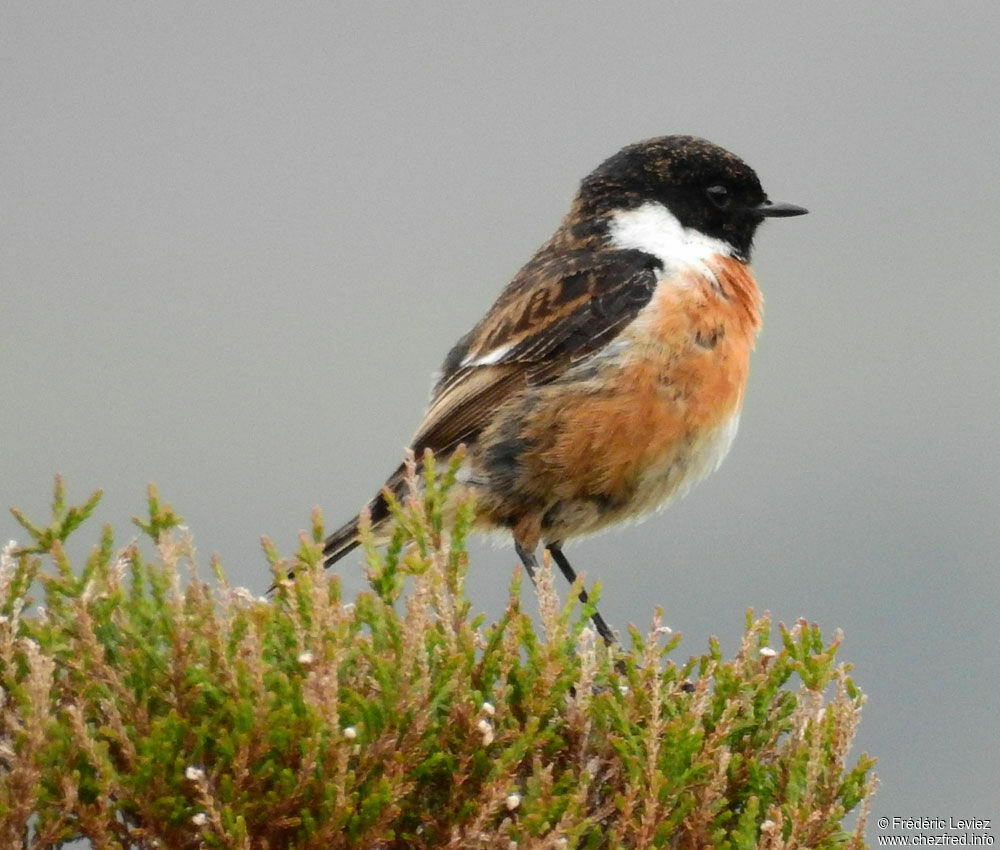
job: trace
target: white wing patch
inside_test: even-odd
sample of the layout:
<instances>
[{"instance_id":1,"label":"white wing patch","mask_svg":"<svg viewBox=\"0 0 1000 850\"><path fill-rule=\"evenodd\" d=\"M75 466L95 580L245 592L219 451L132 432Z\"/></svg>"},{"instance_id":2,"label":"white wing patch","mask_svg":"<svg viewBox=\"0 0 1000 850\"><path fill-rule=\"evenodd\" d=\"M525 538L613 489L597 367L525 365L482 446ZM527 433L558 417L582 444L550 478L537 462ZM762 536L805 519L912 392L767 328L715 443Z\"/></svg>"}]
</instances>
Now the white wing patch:
<instances>
[{"instance_id":1,"label":"white wing patch","mask_svg":"<svg viewBox=\"0 0 1000 850\"><path fill-rule=\"evenodd\" d=\"M621 249L636 249L657 257L664 265L665 269L673 269L685 265L700 266L713 255L733 256L735 252L733 246L726 242L706 235L692 228L685 228L667 207L657 202L647 202L634 209L618 211L611 216L610 233L612 244Z\"/></svg>"},{"instance_id":2,"label":"white wing patch","mask_svg":"<svg viewBox=\"0 0 1000 850\"><path fill-rule=\"evenodd\" d=\"M460 368L480 366L485 366L494 365L501 361L514 346L514 342L497 348L490 351L485 354L476 356L470 355L463 359L460 364Z\"/></svg>"}]
</instances>

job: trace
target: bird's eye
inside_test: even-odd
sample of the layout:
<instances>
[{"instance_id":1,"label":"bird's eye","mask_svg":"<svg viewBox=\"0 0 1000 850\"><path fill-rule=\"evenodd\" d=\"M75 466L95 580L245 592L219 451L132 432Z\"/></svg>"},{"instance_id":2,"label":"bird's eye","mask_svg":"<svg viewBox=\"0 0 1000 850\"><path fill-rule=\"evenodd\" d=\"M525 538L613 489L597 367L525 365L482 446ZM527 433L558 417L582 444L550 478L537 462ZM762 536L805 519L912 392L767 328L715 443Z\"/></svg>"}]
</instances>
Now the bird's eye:
<instances>
[{"instance_id":1,"label":"bird's eye","mask_svg":"<svg viewBox=\"0 0 1000 850\"><path fill-rule=\"evenodd\" d=\"M705 190L711 202L718 208L723 210L728 208L731 202L731 197L726 186L720 184L716 184L709 187Z\"/></svg>"}]
</instances>

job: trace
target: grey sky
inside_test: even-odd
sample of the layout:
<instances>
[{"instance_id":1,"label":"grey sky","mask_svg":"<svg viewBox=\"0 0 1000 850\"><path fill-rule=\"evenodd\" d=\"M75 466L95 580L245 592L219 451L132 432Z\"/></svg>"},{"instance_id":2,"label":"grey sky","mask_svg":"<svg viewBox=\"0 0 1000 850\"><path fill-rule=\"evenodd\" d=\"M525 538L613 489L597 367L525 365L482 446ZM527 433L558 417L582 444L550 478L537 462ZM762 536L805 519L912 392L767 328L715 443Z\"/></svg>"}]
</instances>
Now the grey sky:
<instances>
[{"instance_id":1,"label":"grey sky","mask_svg":"<svg viewBox=\"0 0 1000 850\"><path fill-rule=\"evenodd\" d=\"M701 134L746 158L772 197L809 206L812 215L762 226L754 262L767 305L739 436L722 470L666 514L570 548L575 566L605 583L603 613L616 626L648 624L655 604L686 638L680 654L700 652L714 632L732 652L748 605L788 622L801 615L847 633L842 652L869 698L858 744L880 758L875 815L1000 817L997 734L1000 462L998 435L1000 289L997 285L999 14L995 3L646 3L446 4L33 2L0 4L0 279L2 283L0 466L4 502L43 516L54 472L63 472L77 500L99 485L107 490L98 520L114 522L123 543L151 479L186 518L204 553L219 551L234 581L262 591L268 582L256 539L266 532L287 552L317 503L333 527L364 503L395 464L423 409L433 369L561 218L581 176L625 143L674 131ZM470 590L480 609L497 614L516 556L484 545L474 548ZM339 565L353 589L362 586L356 557ZM78 552L97 535L94 523L79 535ZM19 536L8 516L0 534Z\"/></svg>"}]
</instances>

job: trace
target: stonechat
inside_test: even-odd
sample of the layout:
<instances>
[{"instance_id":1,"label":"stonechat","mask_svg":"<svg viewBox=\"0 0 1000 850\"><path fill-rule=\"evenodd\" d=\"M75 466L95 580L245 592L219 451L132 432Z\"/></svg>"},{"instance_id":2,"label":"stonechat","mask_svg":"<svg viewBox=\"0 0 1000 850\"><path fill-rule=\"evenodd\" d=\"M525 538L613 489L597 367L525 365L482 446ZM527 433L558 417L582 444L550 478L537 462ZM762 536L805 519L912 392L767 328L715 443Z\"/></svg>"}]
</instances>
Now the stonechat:
<instances>
[{"instance_id":1,"label":"stonechat","mask_svg":"<svg viewBox=\"0 0 1000 850\"><path fill-rule=\"evenodd\" d=\"M636 520L672 502L718 467L735 438L754 339L761 325L761 295L749 265L755 231L765 218L802 215L805 208L769 200L753 170L735 155L701 138L667 135L624 147L584 178L569 211L555 233L520 270L485 315L448 353L435 382L429 407L410 445L419 461L426 448L445 459L463 443L466 447L459 487L475 497L477 528L508 532L529 575L535 577L537 546L544 546L571 583L576 576L562 549L567 541L625 521ZM358 518L353 518L325 540L327 566L358 546ZM390 516L382 493L368 504L374 531L383 532ZM403 465L385 483L385 491L402 493ZM605 642L615 638L599 613L593 619Z\"/></svg>"}]
</instances>

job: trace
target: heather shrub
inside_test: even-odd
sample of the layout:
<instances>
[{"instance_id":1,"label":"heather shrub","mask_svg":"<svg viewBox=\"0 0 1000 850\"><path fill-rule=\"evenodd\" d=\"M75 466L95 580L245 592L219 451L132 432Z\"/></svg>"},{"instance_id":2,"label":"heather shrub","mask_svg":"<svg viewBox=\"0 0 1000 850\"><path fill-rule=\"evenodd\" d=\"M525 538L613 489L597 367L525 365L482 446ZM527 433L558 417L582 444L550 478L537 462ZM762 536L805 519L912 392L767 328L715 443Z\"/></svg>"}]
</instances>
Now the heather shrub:
<instances>
[{"instance_id":1,"label":"heather shrub","mask_svg":"<svg viewBox=\"0 0 1000 850\"><path fill-rule=\"evenodd\" d=\"M456 469L437 472L429 458L425 484L394 508L397 532L386 552L366 545L368 592L344 600L339 579L321 570L322 520L316 511L295 555L283 558L264 541L276 588L267 598L228 584L220 563L211 562L211 581L199 577L191 537L151 487L146 518L136 521L152 544L117 547L108 527L83 566L70 565L62 544L95 507L99 493L82 506L68 507L57 479L51 524L40 527L15 511L31 541L3 548L0 577L0 841L3 847L48 848L83 836L96 848L476 848L544 847L805 848L861 847L873 781L871 757L847 758L864 698L835 657L841 637L825 643L817 627L801 620L786 630L748 612L743 641L730 659L713 639L704 655L678 660L678 637L661 628L658 612L644 634L630 627L620 646L606 647L587 622L593 608L576 602L577 587L560 603L548 563L539 575L540 630L522 609L522 574L513 572L506 610L497 623L486 624L464 592L469 505L446 523L441 510ZM859 810L853 830L845 831L845 815Z\"/></svg>"}]
</instances>

